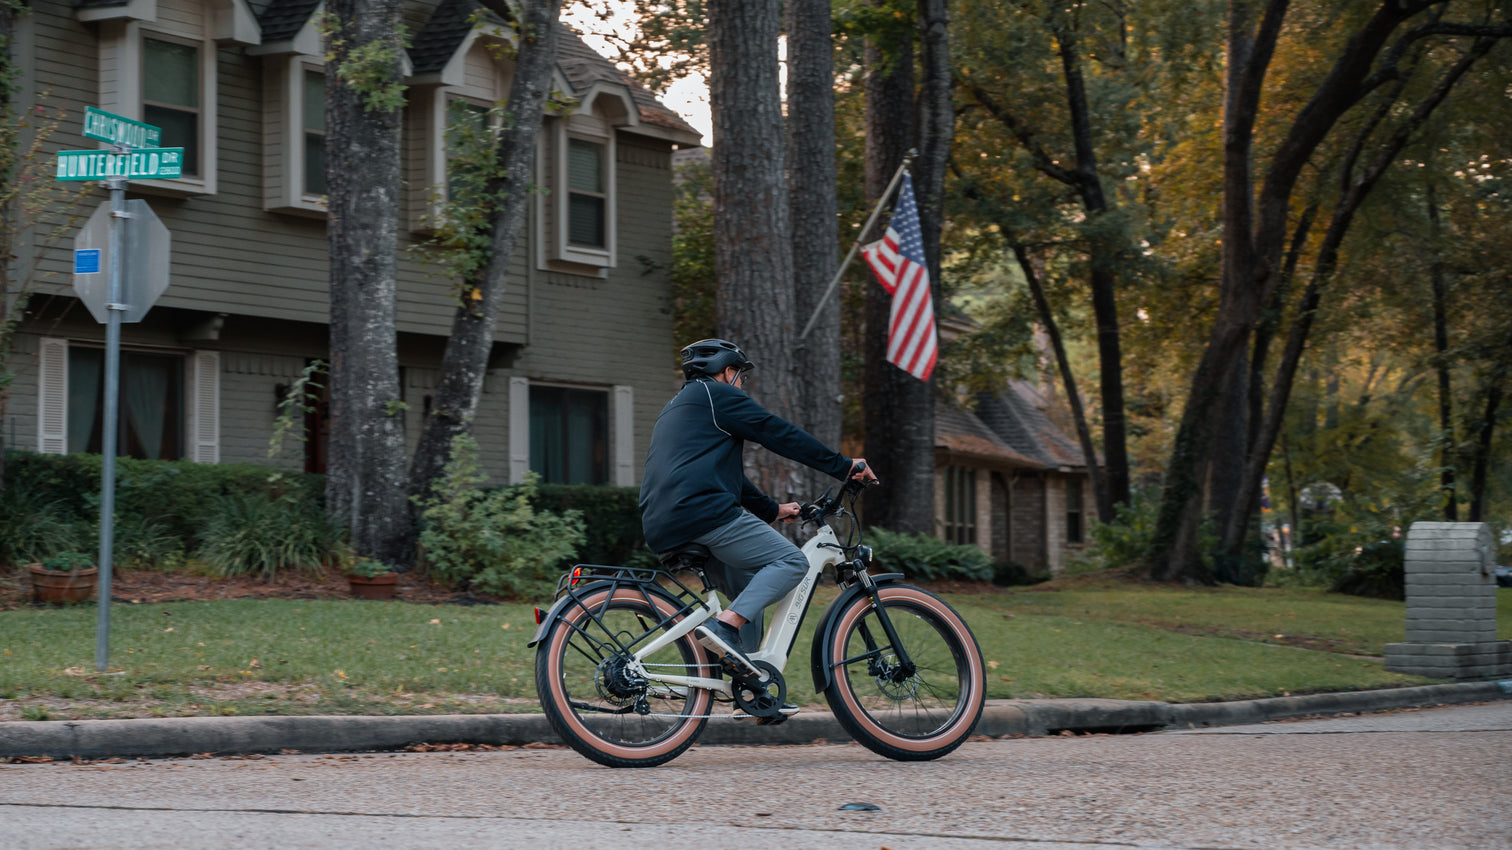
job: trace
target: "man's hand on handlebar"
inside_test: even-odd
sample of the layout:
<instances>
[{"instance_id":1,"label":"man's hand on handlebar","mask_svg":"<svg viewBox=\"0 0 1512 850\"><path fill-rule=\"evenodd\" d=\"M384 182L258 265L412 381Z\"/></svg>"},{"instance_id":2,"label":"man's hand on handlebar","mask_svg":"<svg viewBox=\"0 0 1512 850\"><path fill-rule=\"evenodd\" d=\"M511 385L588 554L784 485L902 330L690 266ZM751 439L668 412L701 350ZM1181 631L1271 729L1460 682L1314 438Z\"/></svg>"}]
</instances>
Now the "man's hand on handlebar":
<instances>
[{"instance_id":1,"label":"man's hand on handlebar","mask_svg":"<svg viewBox=\"0 0 1512 850\"><path fill-rule=\"evenodd\" d=\"M777 520L786 523L790 523L799 517L801 506L799 502L791 502L778 505L778 509Z\"/></svg>"},{"instance_id":2,"label":"man's hand on handlebar","mask_svg":"<svg viewBox=\"0 0 1512 850\"><path fill-rule=\"evenodd\" d=\"M868 484L875 484L880 483L879 479L866 462L864 458L858 458L854 460L849 479Z\"/></svg>"}]
</instances>

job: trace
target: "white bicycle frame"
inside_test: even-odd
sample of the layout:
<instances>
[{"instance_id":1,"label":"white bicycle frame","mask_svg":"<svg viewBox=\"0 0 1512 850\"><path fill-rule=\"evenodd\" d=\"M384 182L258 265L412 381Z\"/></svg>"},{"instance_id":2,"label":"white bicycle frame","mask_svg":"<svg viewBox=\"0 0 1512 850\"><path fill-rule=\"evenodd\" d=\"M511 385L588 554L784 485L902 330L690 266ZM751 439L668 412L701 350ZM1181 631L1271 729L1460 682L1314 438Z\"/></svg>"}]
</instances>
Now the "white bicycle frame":
<instances>
[{"instance_id":1,"label":"white bicycle frame","mask_svg":"<svg viewBox=\"0 0 1512 850\"><path fill-rule=\"evenodd\" d=\"M747 654L749 660L769 663L779 672L784 670L806 608L810 602L824 567L844 561L844 552L833 530L827 525L821 523L818 532L801 548L809 563L808 571L798 585L775 604L768 629L758 650ZM709 618L717 615L722 609L716 593L711 590L707 601L636 652L626 665L627 670L659 683L672 686L705 689L722 693L727 696L733 696L732 683L725 679L661 674L648 671L643 660L681 638Z\"/></svg>"}]
</instances>

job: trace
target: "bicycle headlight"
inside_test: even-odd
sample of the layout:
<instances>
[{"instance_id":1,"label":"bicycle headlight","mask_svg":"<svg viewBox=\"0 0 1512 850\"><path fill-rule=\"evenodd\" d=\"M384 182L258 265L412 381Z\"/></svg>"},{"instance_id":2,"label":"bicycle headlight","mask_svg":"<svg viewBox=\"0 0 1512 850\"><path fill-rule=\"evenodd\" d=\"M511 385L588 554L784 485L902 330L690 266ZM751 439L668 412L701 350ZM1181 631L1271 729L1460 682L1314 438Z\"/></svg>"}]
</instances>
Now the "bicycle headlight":
<instances>
[{"instance_id":1,"label":"bicycle headlight","mask_svg":"<svg viewBox=\"0 0 1512 850\"><path fill-rule=\"evenodd\" d=\"M873 551L871 547L865 545L857 546L857 553L856 560L863 564L871 564L873 557Z\"/></svg>"}]
</instances>

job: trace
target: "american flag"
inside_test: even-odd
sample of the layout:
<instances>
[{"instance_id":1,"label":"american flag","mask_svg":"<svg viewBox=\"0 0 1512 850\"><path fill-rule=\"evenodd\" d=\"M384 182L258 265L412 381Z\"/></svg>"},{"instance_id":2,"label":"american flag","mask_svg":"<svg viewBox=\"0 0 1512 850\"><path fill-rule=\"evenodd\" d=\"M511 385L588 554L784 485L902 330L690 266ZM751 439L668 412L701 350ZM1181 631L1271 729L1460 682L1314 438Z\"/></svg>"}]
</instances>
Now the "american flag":
<instances>
[{"instance_id":1,"label":"american flag","mask_svg":"<svg viewBox=\"0 0 1512 850\"><path fill-rule=\"evenodd\" d=\"M885 289L892 295L888 341L887 360L924 382L928 380L937 361L937 340L928 270L923 251L921 228L910 176L905 173L890 223L883 239L863 247L862 254Z\"/></svg>"}]
</instances>

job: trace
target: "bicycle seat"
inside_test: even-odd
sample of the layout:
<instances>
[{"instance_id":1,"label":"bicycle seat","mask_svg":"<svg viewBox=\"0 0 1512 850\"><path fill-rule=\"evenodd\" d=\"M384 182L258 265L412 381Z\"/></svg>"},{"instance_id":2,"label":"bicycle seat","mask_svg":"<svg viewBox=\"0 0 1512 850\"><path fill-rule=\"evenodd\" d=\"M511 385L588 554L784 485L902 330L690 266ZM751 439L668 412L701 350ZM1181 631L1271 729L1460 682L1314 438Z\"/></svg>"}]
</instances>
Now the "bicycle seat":
<instances>
[{"instance_id":1,"label":"bicycle seat","mask_svg":"<svg viewBox=\"0 0 1512 850\"><path fill-rule=\"evenodd\" d=\"M705 545L691 542L665 552L658 553L657 557L662 566L669 571L687 570L696 571L701 571L703 567L712 556L711 552Z\"/></svg>"}]
</instances>

